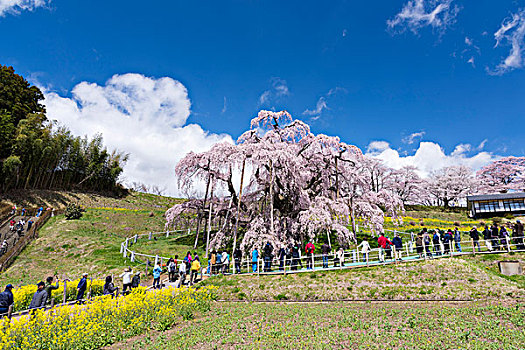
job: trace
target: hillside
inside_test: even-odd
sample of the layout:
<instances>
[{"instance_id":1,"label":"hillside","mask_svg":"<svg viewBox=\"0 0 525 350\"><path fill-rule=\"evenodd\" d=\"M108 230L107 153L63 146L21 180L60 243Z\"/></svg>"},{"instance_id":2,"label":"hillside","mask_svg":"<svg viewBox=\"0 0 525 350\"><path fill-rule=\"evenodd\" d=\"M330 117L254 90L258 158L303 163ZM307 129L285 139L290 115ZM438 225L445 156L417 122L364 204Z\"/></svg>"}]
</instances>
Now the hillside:
<instances>
[{"instance_id":1,"label":"hillside","mask_svg":"<svg viewBox=\"0 0 525 350\"><path fill-rule=\"evenodd\" d=\"M179 200L172 198L140 193L132 193L120 199L93 194L45 191L32 191L23 193L11 193L3 199L7 202L14 202L21 206L38 206L42 203L61 209L70 201L79 202L86 210L82 219L67 221L63 215L58 215L50 219L40 231L39 238L26 247L10 267L0 275L0 283L26 284L35 282L55 273L62 277L76 277L83 272L87 271L94 277L102 278L108 274L120 274L124 266L131 265L119 254L120 244L125 237L150 231L163 230L165 221L163 217L165 210Z\"/></svg>"}]
</instances>

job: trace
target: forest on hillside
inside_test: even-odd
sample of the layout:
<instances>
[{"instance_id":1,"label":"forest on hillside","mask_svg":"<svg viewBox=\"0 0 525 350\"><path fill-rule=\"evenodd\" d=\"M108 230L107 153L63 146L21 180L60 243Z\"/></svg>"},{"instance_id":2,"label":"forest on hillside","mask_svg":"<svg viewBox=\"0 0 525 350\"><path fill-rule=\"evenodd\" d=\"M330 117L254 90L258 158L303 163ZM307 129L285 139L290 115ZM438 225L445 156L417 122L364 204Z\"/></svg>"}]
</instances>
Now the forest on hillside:
<instances>
[{"instance_id":1,"label":"forest on hillside","mask_svg":"<svg viewBox=\"0 0 525 350\"><path fill-rule=\"evenodd\" d=\"M98 135L90 139L72 135L68 129L47 118L45 107L42 103L44 96L41 90L16 73L12 67L0 65L0 191L5 192L12 189L55 189L114 192L123 190L118 181L123 170L123 166L129 155L115 151L110 151L104 146L102 136Z\"/></svg>"}]
</instances>

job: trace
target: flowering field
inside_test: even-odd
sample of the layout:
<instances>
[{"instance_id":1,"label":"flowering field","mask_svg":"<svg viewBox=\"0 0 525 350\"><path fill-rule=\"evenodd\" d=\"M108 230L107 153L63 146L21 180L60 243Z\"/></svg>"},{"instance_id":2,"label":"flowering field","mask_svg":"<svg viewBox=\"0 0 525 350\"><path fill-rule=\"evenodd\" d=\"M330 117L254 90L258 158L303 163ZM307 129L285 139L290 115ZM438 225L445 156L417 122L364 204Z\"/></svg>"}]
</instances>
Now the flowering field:
<instances>
[{"instance_id":1,"label":"flowering field","mask_svg":"<svg viewBox=\"0 0 525 350\"><path fill-rule=\"evenodd\" d=\"M39 311L31 318L27 316L10 322L5 318L0 321L0 348L5 350L10 349L96 349L122 339L128 338L142 333L149 328L162 331L171 327L178 321L192 319L197 312L207 311L214 296L214 287L195 289L191 288L177 289L166 289L145 293L141 291L136 291L125 297L116 298L106 297L95 299L86 305L57 308L47 312Z\"/></svg>"},{"instance_id":2,"label":"flowering field","mask_svg":"<svg viewBox=\"0 0 525 350\"><path fill-rule=\"evenodd\" d=\"M517 303L506 304L456 303L332 303L326 304L314 303L276 304L254 303L219 303L213 306L209 315L190 324L182 324L156 338L142 339L127 343L125 347L129 349L280 349L452 349L522 349L525 341L525 305Z\"/></svg>"},{"instance_id":3,"label":"flowering field","mask_svg":"<svg viewBox=\"0 0 525 350\"><path fill-rule=\"evenodd\" d=\"M16 311L24 310L28 308L34 293L37 289L36 285L24 285L13 290L15 304L13 309ZM88 281L87 292L91 291L91 296L98 296L102 295L104 282L103 280ZM66 301L76 300L77 289L76 288L80 280L78 280L68 282L66 293ZM52 297L57 305L63 302L63 281L57 290L52 290Z\"/></svg>"}]
</instances>

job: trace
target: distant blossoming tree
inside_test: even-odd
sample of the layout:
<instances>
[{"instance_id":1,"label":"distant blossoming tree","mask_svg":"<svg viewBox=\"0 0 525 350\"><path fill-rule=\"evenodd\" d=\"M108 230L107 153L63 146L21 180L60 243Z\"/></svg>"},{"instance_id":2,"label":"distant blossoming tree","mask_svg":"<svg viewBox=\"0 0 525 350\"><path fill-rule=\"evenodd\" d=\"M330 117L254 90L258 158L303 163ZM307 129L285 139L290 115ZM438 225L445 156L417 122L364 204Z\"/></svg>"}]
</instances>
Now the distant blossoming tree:
<instances>
[{"instance_id":1,"label":"distant blossoming tree","mask_svg":"<svg viewBox=\"0 0 525 350\"><path fill-rule=\"evenodd\" d=\"M212 249L221 247L232 240L236 243L237 226L241 226L243 233L240 248L245 251L270 241L274 246L302 243L326 232L345 246L354 240L357 221L375 231L381 231L385 212L396 220L399 212L403 209L402 202L398 194L373 184L370 180L370 162L357 147L341 142L339 138L320 134L314 135L307 124L299 120L294 120L287 111L274 112L262 110L251 122L251 128L240 136L235 144L218 144L208 151L199 154L189 153L175 167L179 187L188 188L197 180L208 182L212 199L214 190L223 194L207 205L201 200L189 200L166 211L167 225L173 224L184 212L190 211L202 216L206 207L209 216L223 213L224 224L212 238L209 245ZM232 180L233 174L239 171L243 172L248 168L249 182L242 188L236 189Z\"/></svg>"},{"instance_id":2,"label":"distant blossoming tree","mask_svg":"<svg viewBox=\"0 0 525 350\"><path fill-rule=\"evenodd\" d=\"M525 190L525 157L515 157L511 156L497 160L482 168L476 174L480 182L480 192L489 193L505 192L509 190Z\"/></svg>"},{"instance_id":3,"label":"distant blossoming tree","mask_svg":"<svg viewBox=\"0 0 525 350\"><path fill-rule=\"evenodd\" d=\"M390 175L390 181L392 190L400 197L404 205L409 204L427 204L429 197L427 182L420 177L417 173L417 168L413 166L406 166L400 169L392 171Z\"/></svg>"},{"instance_id":4,"label":"distant blossoming tree","mask_svg":"<svg viewBox=\"0 0 525 350\"><path fill-rule=\"evenodd\" d=\"M437 205L442 205L445 207L449 207L451 203L456 202L464 198L468 195L476 192L478 186L478 182L473 173L472 168L462 165L445 167L432 173L428 182L428 188L430 193L435 199Z\"/></svg>"}]
</instances>

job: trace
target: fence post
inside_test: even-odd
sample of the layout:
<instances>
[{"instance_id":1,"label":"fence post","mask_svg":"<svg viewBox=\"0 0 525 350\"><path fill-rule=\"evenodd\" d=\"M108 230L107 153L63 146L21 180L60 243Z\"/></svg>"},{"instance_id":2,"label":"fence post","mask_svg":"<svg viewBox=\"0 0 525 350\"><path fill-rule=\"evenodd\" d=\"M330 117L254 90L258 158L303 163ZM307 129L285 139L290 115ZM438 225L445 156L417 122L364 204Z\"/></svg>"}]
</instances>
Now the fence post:
<instances>
[{"instance_id":1,"label":"fence post","mask_svg":"<svg viewBox=\"0 0 525 350\"><path fill-rule=\"evenodd\" d=\"M155 265L154 263L155 267L158 263L159 261L159 256L157 255L156 254L155 261Z\"/></svg>"},{"instance_id":2,"label":"fence post","mask_svg":"<svg viewBox=\"0 0 525 350\"><path fill-rule=\"evenodd\" d=\"M510 241L510 237L506 237L506 240L507 252L510 252L511 250L509 242Z\"/></svg>"},{"instance_id":3,"label":"fence post","mask_svg":"<svg viewBox=\"0 0 525 350\"><path fill-rule=\"evenodd\" d=\"M148 239L151 240L152 238L152 232L149 232Z\"/></svg>"},{"instance_id":4,"label":"fence post","mask_svg":"<svg viewBox=\"0 0 525 350\"><path fill-rule=\"evenodd\" d=\"M409 243L405 243L406 248L407 258L409 257Z\"/></svg>"},{"instance_id":5,"label":"fence post","mask_svg":"<svg viewBox=\"0 0 525 350\"><path fill-rule=\"evenodd\" d=\"M64 283L63 300L63 304L65 304L67 299L67 279L64 279Z\"/></svg>"},{"instance_id":6,"label":"fence post","mask_svg":"<svg viewBox=\"0 0 525 350\"><path fill-rule=\"evenodd\" d=\"M138 238L138 234L135 234L133 243L135 244L136 243Z\"/></svg>"},{"instance_id":7,"label":"fence post","mask_svg":"<svg viewBox=\"0 0 525 350\"><path fill-rule=\"evenodd\" d=\"M423 247L424 259L427 260L426 245L424 237L423 238Z\"/></svg>"},{"instance_id":8,"label":"fence post","mask_svg":"<svg viewBox=\"0 0 525 350\"><path fill-rule=\"evenodd\" d=\"M131 253L130 261L133 262L135 261L135 253L133 250Z\"/></svg>"},{"instance_id":9,"label":"fence post","mask_svg":"<svg viewBox=\"0 0 525 350\"><path fill-rule=\"evenodd\" d=\"M11 320L13 309L13 305L11 305L8 307L8 311L7 316L9 320Z\"/></svg>"},{"instance_id":10,"label":"fence post","mask_svg":"<svg viewBox=\"0 0 525 350\"><path fill-rule=\"evenodd\" d=\"M476 254L475 249L474 239L472 238L471 240L472 244L473 254L475 255Z\"/></svg>"},{"instance_id":11,"label":"fence post","mask_svg":"<svg viewBox=\"0 0 525 350\"><path fill-rule=\"evenodd\" d=\"M258 256L257 261L257 273L259 277L260 274L260 260L261 260Z\"/></svg>"},{"instance_id":12,"label":"fence post","mask_svg":"<svg viewBox=\"0 0 525 350\"><path fill-rule=\"evenodd\" d=\"M167 230L166 233L166 238L169 238L169 230Z\"/></svg>"},{"instance_id":13,"label":"fence post","mask_svg":"<svg viewBox=\"0 0 525 350\"><path fill-rule=\"evenodd\" d=\"M128 240L129 239L126 239L123 253L123 257L126 258L127 256Z\"/></svg>"},{"instance_id":14,"label":"fence post","mask_svg":"<svg viewBox=\"0 0 525 350\"><path fill-rule=\"evenodd\" d=\"M120 253L121 255L124 251L124 244L122 241L120 249Z\"/></svg>"}]
</instances>

